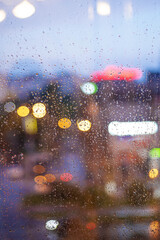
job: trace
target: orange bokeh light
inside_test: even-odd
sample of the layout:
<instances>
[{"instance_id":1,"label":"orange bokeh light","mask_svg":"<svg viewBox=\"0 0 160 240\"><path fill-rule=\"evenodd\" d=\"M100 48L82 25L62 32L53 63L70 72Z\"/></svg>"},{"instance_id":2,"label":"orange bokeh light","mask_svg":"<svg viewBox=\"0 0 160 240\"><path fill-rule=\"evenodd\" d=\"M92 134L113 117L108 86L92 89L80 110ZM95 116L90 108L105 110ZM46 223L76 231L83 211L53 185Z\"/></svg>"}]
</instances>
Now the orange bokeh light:
<instances>
[{"instance_id":1,"label":"orange bokeh light","mask_svg":"<svg viewBox=\"0 0 160 240\"><path fill-rule=\"evenodd\" d=\"M33 168L33 172L37 174L41 174L45 172L45 167L41 165L35 165Z\"/></svg>"},{"instance_id":2,"label":"orange bokeh light","mask_svg":"<svg viewBox=\"0 0 160 240\"><path fill-rule=\"evenodd\" d=\"M56 179L56 177L52 174L46 174L45 177L47 182L50 183L54 182Z\"/></svg>"},{"instance_id":3,"label":"orange bokeh light","mask_svg":"<svg viewBox=\"0 0 160 240\"><path fill-rule=\"evenodd\" d=\"M34 179L34 180L36 183L41 185L42 184L46 183L47 180L46 179L44 176L38 175L40 176L36 176Z\"/></svg>"}]
</instances>

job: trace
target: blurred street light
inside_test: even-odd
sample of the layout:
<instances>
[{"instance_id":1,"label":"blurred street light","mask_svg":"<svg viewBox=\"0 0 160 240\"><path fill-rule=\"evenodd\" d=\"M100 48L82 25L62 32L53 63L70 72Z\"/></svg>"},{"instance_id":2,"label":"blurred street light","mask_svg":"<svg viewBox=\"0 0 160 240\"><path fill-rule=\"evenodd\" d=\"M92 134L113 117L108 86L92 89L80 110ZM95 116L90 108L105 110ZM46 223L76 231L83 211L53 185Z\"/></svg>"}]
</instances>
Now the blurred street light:
<instances>
[{"instance_id":1,"label":"blurred street light","mask_svg":"<svg viewBox=\"0 0 160 240\"><path fill-rule=\"evenodd\" d=\"M46 114L46 108L44 104L42 103L37 103L35 104L34 104L32 108L33 112L33 116L36 118L43 118Z\"/></svg>"},{"instance_id":2,"label":"blurred street light","mask_svg":"<svg viewBox=\"0 0 160 240\"><path fill-rule=\"evenodd\" d=\"M5 20L6 16L6 12L2 9L0 9L0 22L3 22Z\"/></svg>"},{"instance_id":3,"label":"blurred street light","mask_svg":"<svg viewBox=\"0 0 160 240\"><path fill-rule=\"evenodd\" d=\"M17 114L21 117L26 117L29 113L29 108L25 106L20 106L17 110Z\"/></svg>"},{"instance_id":4,"label":"blurred street light","mask_svg":"<svg viewBox=\"0 0 160 240\"><path fill-rule=\"evenodd\" d=\"M97 13L102 16L109 16L111 12L110 6L107 2L103 1L98 1L97 4Z\"/></svg>"},{"instance_id":5,"label":"blurred street light","mask_svg":"<svg viewBox=\"0 0 160 240\"><path fill-rule=\"evenodd\" d=\"M24 19L29 17L32 16L35 12L35 7L30 3L26 0L22 1L21 3L14 7L14 9L12 11L13 15L18 18Z\"/></svg>"}]
</instances>

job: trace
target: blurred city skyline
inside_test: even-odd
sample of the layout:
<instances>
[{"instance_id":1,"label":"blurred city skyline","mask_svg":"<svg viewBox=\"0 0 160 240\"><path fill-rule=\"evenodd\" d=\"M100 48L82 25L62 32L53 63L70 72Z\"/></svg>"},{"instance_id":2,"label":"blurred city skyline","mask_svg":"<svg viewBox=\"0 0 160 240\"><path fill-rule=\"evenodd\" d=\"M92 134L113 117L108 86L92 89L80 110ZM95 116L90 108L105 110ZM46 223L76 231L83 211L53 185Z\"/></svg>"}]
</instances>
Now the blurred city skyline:
<instances>
[{"instance_id":1,"label":"blurred city skyline","mask_svg":"<svg viewBox=\"0 0 160 240\"><path fill-rule=\"evenodd\" d=\"M13 6L22 1L8 1L1 3L1 8L6 11L6 19L0 23L1 30L3 34L0 39L1 50L0 55L1 62L0 67L0 73L8 73L21 59L29 59L39 65L43 73L47 76L63 69L74 73L89 76L94 70L102 70L108 65L113 65L129 67L137 67L143 70L141 71L154 70L158 71L160 64L160 17L159 12L160 2L157 0L153 2L124 0L125 1L106 1L110 7L110 13L106 16L102 16L97 13L96 5L99 0L81 1L75 2L70 0L68 1L35 1L30 1L35 7L36 11L31 17L24 19L15 18L12 13ZM32 65L29 65L31 72L32 70Z\"/></svg>"}]
</instances>

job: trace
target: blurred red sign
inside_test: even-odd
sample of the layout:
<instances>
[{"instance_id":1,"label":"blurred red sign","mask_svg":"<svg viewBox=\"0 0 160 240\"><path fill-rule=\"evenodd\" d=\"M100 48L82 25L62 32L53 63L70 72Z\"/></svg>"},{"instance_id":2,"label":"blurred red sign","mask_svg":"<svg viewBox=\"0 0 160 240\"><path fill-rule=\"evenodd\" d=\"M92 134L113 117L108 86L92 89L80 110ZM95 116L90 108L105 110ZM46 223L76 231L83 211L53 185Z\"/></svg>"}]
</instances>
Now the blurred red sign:
<instances>
[{"instance_id":1,"label":"blurred red sign","mask_svg":"<svg viewBox=\"0 0 160 240\"><path fill-rule=\"evenodd\" d=\"M92 79L92 81L97 82L101 81L114 80L124 80L129 82L135 80L137 80L141 78L143 74L142 75L142 70L137 68L134 68L120 67L113 65L109 65L111 66L107 66L103 71L99 71L95 72L91 75Z\"/></svg>"}]
</instances>

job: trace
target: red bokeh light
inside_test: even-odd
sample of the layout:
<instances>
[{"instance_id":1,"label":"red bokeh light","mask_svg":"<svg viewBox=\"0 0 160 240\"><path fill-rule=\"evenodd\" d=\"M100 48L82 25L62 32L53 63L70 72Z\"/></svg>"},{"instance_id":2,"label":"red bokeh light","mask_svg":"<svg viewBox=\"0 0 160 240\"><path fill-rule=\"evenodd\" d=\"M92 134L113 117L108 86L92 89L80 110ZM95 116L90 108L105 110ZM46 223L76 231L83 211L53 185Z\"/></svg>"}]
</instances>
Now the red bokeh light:
<instances>
[{"instance_id":1,"label":"red bokeh light","mask_svg":"<svg viewBox=\"0 0 160 240\"><path fill-rule=\"evenodd\" d=\"M90 222L86 224L86 228L89 230L92 230L96 228L96 224L94 222Z\"/></svg>"},{"instance_id":2,"label":"red bokeh light","mask_svg":"<svg viewBox=\"0 0 160 240\"><path fill-rule=\"evenodd\" d=\"M137 80L141 78L142 76L142 71L140 69L136 68L118 67L114 65L109 65L111 66L107 66L103 71L98 71L93 73L92 76L92 81L96 82L110 80L124 80L129 82L130 81Z\"/></svg>"},{"instance_id":3,"label":"red bokeh light","mask_svg":"<svg viewBox=\"0 0 160 240\"><path fill-rule=\"evenodd\" d=\"M63 173L62 175L61 173L60 179L65 182L68 182L72 180L73 178L72 174L68 173Z\"/></svg>"}]
</instances>

